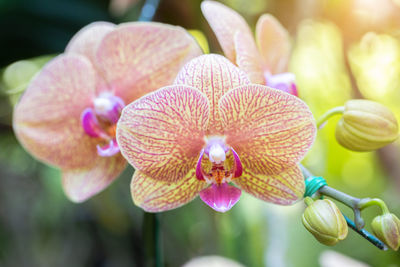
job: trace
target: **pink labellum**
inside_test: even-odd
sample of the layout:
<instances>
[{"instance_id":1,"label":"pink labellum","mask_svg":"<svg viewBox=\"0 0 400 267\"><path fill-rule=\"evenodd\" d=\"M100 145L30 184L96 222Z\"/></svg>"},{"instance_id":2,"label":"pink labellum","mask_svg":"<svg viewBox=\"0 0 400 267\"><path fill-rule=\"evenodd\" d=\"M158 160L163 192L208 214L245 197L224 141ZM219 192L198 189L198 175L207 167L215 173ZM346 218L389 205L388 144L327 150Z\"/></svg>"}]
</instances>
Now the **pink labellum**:
<instances>
[{"instance_id":1,"label":"pink labellum","mask_svg":"<svg viewBox=\"0 0 400 267\"><path fill-rule=\"evenodd\" d=\"M110 157L116 155L120 150L117 142L116 139L111 139L108 144L103 146L97 145L97 151L99 156L106 157Z\"/></svg>"},{"instance_id":2,"label":"pink labellum","mask_svg":"<svg viewBox=\"0 0 400 267\"><path fill-rule=\"evenodd\" d=\"M266 85L275 89L277 89L293 95L298 96L297 87L295 83L295 75L292 73L287 72L273 75L268 72L266 74L265 72Z\"/></svg>"},{"instance_id":3,"label":"pink labellum","mask_svg":"<svg viewBox=\"0 0 400 267\"><path fill-rule=\"evenodd\" d=\"M95 114L93 109L91 108L87 108L82 112L81 119L81 123L83 130L84 128L85 133L92 137L103 137L106 135L101 128Z\"/></svg>"},{"instance_id":4,"label":"pink labellum","mask_svg":"<svg viewBox=\"0 0 400 267\"><path fill-rule=\"evenodd\" d=\"M196 176L198 180L204 180L204 177L201 164L204 153L204 149L202 149L200 153L200 154L196 167Z\"/></svg>"},{"instance_id":5,"label":"pink labellum","mask_svg":"<svg viewBox=\"0 0 400 267\"><path fill-rule=\"evenodd\" d=\"M232 153L234 157L235 166L234 177L240 177L242 175L243 169L241 161L238 155L234 149L232 147L231 149Z\"/></svg>"},{"instance_id":6,"label":"pink labellum","mask_svg":"<svg viewBox=\"0 0 400 267\"><path fill-rule=\"evenodd\" d=\"M229 210L237 203L240 198L241 194L241 190L237 188L226 183L222 183L221 185L213 184L209 187L200 191L199 195L203 202L204 202L213 209L219 212L225 212Z\"/></svg>"}]
</instances>

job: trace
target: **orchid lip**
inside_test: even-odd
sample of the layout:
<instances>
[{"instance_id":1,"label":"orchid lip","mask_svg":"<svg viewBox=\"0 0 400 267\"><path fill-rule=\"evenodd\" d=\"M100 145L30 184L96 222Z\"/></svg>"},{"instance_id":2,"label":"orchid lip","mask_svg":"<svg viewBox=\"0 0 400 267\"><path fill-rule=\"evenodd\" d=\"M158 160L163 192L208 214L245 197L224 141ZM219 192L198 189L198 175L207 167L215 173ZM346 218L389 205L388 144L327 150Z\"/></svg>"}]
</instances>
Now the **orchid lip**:
<instances>
[{"instance_id":1,"label":"orchid lip","mask_svg":"<svg viewBox=\"0 0 400 267\"><path fill-rule=\"evenodd\" d=\"M202 149L200 153L200 155L198 161L196 165L196 176L198 180L205 180L204 177L201 167L201 163L204 153L204 149Z\"/></svg>"},{"instance_id":2,"label":"orchid lip","mask_svg":"<svg viewBox=\"0 0 400 267\"><path fill-rule=\"evenodd\" d=\"M232 148L231 147L231 152L233 153L235 164L234 177L237 178L235 177L239 177L241 176L243 171L243 167L239 157L235 150Z\"/></svg>"},{"instance_id":3,"label":"orchid lip","mask_svg":"<svg viewBox=\"0 0 400 267\"><path fill-rule=\"evenodd\" d=\"M97 145L97 151L99 156L106 157L110 157L115 155L120 152L120 150L117 142L115 138L111 140L110 139L109 143L103 146Z\"/></svg>"},{"instance_id":4,"label":"orchid lip","mask_svg":"<svg viewBox=\"0 0 400 267\"><path fill-rule=\"evenodd\" d=\"M84 110L81 115L81 124L84 131L88 136L95 138L100 138L99 142L107 141L107 144L103 145L97 144L97 152L99 156L108 157L115 155L120 151L116 140L115 133L116 124L125 105L122 99L109 93L102 93L101 95L93 100L94 108L89 107Z\"/></svg>"},{"instance_id":5,"label":"orchid lip","mask_svg":"<svg viewBox=\"0 0 400 267\"><path fill-rule=\"evenodd\" d=\"M241 190L237 188L226 183L222 183L221 185L213 184L199 193L201 200L213 209L219 212L225 212L229 210L239 201L241 194Z\"/></svg>"},{"instance_id":6,"label":"orchid lip","mask_svg":"<svg viewBox=\"0 0 400 267\"><path fill-rule=\"evenodd\" d=\"M100 126L97 118L92 108L87 108L82 112L81 119L81 123L82 127L87 135L94 137L107 138L107 135Z\"/></svg>"}]
</instances>

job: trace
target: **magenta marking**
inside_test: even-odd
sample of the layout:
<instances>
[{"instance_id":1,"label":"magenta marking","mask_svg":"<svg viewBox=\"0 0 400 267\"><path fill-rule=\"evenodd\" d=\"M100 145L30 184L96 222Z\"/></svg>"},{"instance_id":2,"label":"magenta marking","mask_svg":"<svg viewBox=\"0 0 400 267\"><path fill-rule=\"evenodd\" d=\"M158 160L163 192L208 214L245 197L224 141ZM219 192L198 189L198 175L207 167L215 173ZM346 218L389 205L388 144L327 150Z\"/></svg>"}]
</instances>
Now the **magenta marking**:
<instances>
[{"instance_id":1,"label":"magenta marking","mask_svg":"<svg viewBox=\"0 0 400 267\"><path fill-rule=\"evenodd\" d=\"M109 143L103 146L97 145L97 151L99 156L104 157L110 157L115 155L120 152L120 150L117 142L115 138L111 140L110 139Z\"/></svg>"},{"instance_id":2,"label":"magenta marking","mask_svg":"<svg viewBox=\"0 0 400 267\"><path fill-rule=\"evenodd\" d=\"M238 155L234 149L232 147L231 150L234 157L235 166L234 177L237 178L235 177L240 177L242 175L243 171L243 169L241 161Z\"/></svg>"},{"instance_id":3,"label":"magenta marking","mask_svg":"<svg viewBox=\"0 0 400 267\"><path fill-rule=\"evenodd\" d=\"M92 137L101 137L104 133L100 126L95 114L92 108L87 108L82 112L81 117L81 123L83 130L84 128L85 133Z\"/></svg>"},{"instance_id":4,"label":"magenta marking","mask_svg":"<svg viewBox=\"0 0 400 267\"><path fill-rule=\"evenodd\" d=\"M202 149L200 153L200 154L196 167L196 176L198 180L205 180L204 177L201 165L203 154L204 156L204 149Z\"/></svg>"}]
</instances>

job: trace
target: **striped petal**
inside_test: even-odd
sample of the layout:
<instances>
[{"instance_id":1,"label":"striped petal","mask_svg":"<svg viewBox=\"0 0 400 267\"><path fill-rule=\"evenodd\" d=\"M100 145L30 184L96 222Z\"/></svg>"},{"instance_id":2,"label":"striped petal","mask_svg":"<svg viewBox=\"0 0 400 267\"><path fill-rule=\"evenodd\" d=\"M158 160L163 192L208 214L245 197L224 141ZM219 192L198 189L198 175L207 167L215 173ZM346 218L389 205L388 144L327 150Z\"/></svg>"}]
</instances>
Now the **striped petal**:
<instances>
[{"instance_id":1,"label":"striped petal","mask_svg":"<svg viewBox=\"0 0 400 267\"><path fill-rule=\"evenodd\" d=\"M254 174L276 174L284 170L287 166L299 162L304 156L313 143L316 132L315 122L311 112L306 104L298 98L275 89L260 85L247 85L235 89L227 93L220 101L220 106L221 116L226 132L227 137L226 142L235 149L245 167Z\"/></svg>"},{"instance_id":2,"label":"striped petal","mask_svg":"<svg viewBox=\"0 0 400 267\"><path fill-rule=\"evenodd\" d=\"M191 168L195 167L198 156L204 144L204 130L208 123L209 109L208 99L196 89L186 86L177 86L165 87L143 97L127 106L123 111L117 127L117 139L121 152L131 165L155 179L171 182L175 182L183 178Z\"/></svg>"},{"instance_id":3,"label":"striped petal","mask_svg":"<svg viewBox=\"0 0 400 267\"><path fill-rule=\"evenodd\" d=\"M154 179L137 170L136 171L132 179L131 186L131 192L134 203L148 212L160 212L177 208L193 200L203 188L208 185L205 182L197 180L195 176L195 170L191 169L183 178L176 182L159 181L158 179Z\"/></svg>"},{"instance_id":4,"label":"striped petal","mask_svg":"<svg viewBox=\"0 0 400 267\"><path fill-rule=\"evenodd\" d=\"M253 38L251 35L248 35L241 32L236 32L234 38L236 54L236 62L237 66L247 74L249 78L252 83L261 84L265 85L265 80L263 71L261 58Z\"/></svg>"},{"instance_id":5,"label":"striped petal","mask_svg":"<svg viewBox=\"0 0 400 267\"><path fill-rule=\"evenodd\" d=\"M75 169L63 170L63 174L62 181L64 190L69 199L74 202L82 202L103 190L113 182L125 168L126 162L122 155L119 154L114 157L99 157L89 166Z\"/></svg>"},{"instance_id":6,"label":"striped petal","mask_svg":"<svg viewBox=\"0 0 400 267\"><path fill-rule=\"evenodd\" d=\"M220 3L213 1L203 1L201 4L201 8L204 15L215 34L219 42L226 57L233 62L236 62L236 57L234 40L234 36L237 30L244 33L242 34L252 35L251 30L242 16L232 9Z\"/></svg>"},{"instance_id":7,"label":"striped petal","mask_svg":"<svg viewBox=\"0 0 400 267\"><path fill-rule=\"evenodd\" d=\"M248 193L262 200L282 205L288 205L292 204L303 197L305 189L304 179L300 169L297 165L292 165L277 174L270 175L262 174L256 174L245 166L245 170L243 174L240 178L233 180L235 184Z\"/></svg>"},{"instance_id":8,"label":"striped petal","mask_svg":"<svg viewBox=\"0 0 400 267\"><path fill-rule=\"evenodd\" d=\"M177 84L183 84L195 87L206 95L210 104L210 119L207 134L215 134L222 133L223 130L218 109L218 101L223 95L231 89L241 85L249 84L250 82L246 74L221 55L209 54L195 58L185 65L179 73L175 82Z\"/></svg>"},{"instance_id":9,"label":"striped petal","mask_svg":"<svg viewBox=\"0 0 400 267\"><path fill-rule=\"evenodd\" d=\"M14 110L13 124L16 135L23 146L36 157L44 162L64 168L76 168L90 165L97 156L96 144L98 140L86 134L81 125L80 116L84 109L92 104L96 81L94 69L86 57L78 55L60 55L46 65L43 69L32 81Z\"/></svg>"},{"instance_id":10,"label":"striped petal","mask_svg":"<svg viewBox=\"0 0 400 267\"><path fill-rule=\"evenodd\" d=\"M136 23L130 23L122 24L104 37L98 47L95 61L95 65L99 67L103 75L117 95L129 103L143 95L164 86L171 85L179 70L186 62L195 57L202 54L201 50L194 39L182 28L158 23Z\"/></svg>"},{"instance_id":11,"label":"striped petal","mask_svg":"<svg viewBox=\"0 0 400 267\"><path fill-rule=\"evenodd\" d=\"M291 50L291 46L290 39L289 35L286 29L272 16L268 14L263 14L259 19L256 26L256 40L261 54L264 62L264 68L270 72L274 74L287 71L287 67Z\"/></svg>"},{"instance_id":12,"label":"striped petal","mask_svg":"<svg viewBox=\"0 0 400 267\"><path fill-rule=\"evenodd\" d=\"M93 63L94 58L94 54L97 46L105 35L115 29L115 25L108 22L95 22L88 25L83 28L77 33L73 37L68 44L65 50L66 53L76 53L87 56Z\"/></svg>"}]
</instances>

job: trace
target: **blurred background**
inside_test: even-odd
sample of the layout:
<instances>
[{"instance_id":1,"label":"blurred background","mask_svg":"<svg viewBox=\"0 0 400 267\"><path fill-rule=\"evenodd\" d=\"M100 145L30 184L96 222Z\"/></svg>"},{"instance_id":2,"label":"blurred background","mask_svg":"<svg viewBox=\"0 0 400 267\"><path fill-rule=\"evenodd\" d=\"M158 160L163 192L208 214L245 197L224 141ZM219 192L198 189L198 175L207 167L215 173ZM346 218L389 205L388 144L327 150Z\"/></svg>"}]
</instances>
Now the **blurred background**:
<instances>
[{"instance_id":1,"label":"blurred background","mask_svg":"<svg viewBox=\"0 0 400 267\"><path fill-rule=\"evenodd\" d=\"M11 122L13 106L29 80L50 58L62 52L70 38L81 28L91 22L101 20L117 23L149 19L202 31L207 38L212 52L221 53L221 49L200 11L200 0L165 0L157 1L127 0L0 0L0 66L1 70L0 99L0 266L20 267L73 266L144 266L146 259L142 229L143 211L132 204L129 187L133 169L129 168L105 191L82 204L74 204L67 200L62 191L59 171L37 161L24 151L15 138ZM316 118L330 108L341 105L350 98L366 98L378 101L390 107L400 120L400 0L224 0L223 3L240 12L253 29L259 16L264 13L272 13L287 28L292 38L293 48L290 70L296 74L300 97L308 103ZM347 239L332 247L321 246L301 224L301 215L305 207L302 202L290 207L273 206L243 194L241 201L227 214L216 213L198 199L176 210L159 214L165 266L180 266L193 258L206 255L219 255L236 261L246 266L298 267L329 266L356 266L343 262L344 258L333 250L370 266L400 266L400 253L379 250L351 230ZM376 152L360 153L351 152L338 145L334 137L335 124L338 118L332 118L319 133L315 145L303 163L315 174L324 176L331 186L358 197L381 197L393 212L400 216L400 143L398 142ZM372 208L363 213L367 224L380 210ZM22 59L30 59L13 65L5 71L5 66ZM347 215L352 215L346 207L341 206ZM336 262L342 265L328 265Z\"/></svg>"}]
</instances>

